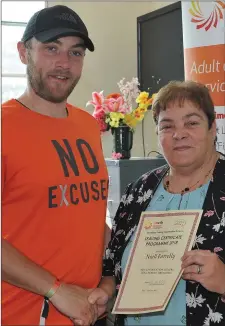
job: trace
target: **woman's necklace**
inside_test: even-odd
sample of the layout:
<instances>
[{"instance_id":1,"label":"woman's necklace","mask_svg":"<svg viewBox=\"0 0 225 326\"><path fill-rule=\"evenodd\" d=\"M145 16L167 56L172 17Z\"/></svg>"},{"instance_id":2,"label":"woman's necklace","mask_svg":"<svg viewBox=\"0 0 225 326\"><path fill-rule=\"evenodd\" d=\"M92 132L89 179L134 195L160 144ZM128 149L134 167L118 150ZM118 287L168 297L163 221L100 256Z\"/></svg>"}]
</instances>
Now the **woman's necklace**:
<instances>
[{"instance_id":1,"label":"woman's necklace","mask_svg":"<svg viewBox=\"0 0 225 326\"><path fill-rule=\"evenodd\" d=\"M200 182L202 179L202 183L196 188L198 188L202 187L206 179L207 179L211 172L214 168L218 158L220 157L219 153L216 153L215 160L214 158L213 163L210 169L205 175L203 178L201 178L196 182L192 185L191 186L187 186L179 192L177 192L181 194L181 197L186 193L190 191L193 188L197 186ZM176 192L171 191L170 186L170 182L168 179L164 184L164 189L169 192L174 194ZM166 172L166 177L169 177L169 174L170 170L168 170L167 174Z\"/></svg>"},{"instance_id":2,"label":"woman's necklace","mask_svg":"<svg viewBox=\"0 0 225 326\"><path fill-rule=\"evenodd\" d=\"M205 175L203 179L199 179L199 180L192 185L191 186L187 186L179 192L181 196L179 201L178 208L176 209L180 210L181 204L182 203L184 194L188 193L191 189L197 186L200 182L202 180L202 183L197 187L199 188L203 186L205 180L207 179L211 172L213 168L212 166L211 168ZM167 191L173 194L175 193L170 190L170 183L168 179L165 183L164 188ZM169 176L169 170L166 175Z\"/></svg>"},{"instance_id":3,"label":"woman's necklace","mask_svg":"<svg viewBox=\"0 0 225 326\"><path fill-rule=\"evenodd\" d=\"M180 193L180 198L178 206L178 210L180 209L183 198L184 195L189 192L193 189L201 188L205 182L208 178L211 172L214 168L217 161L221 154L217 153L214 160L213 159L213 163L211 167L208 171L204 176L203 178L199 178L199 180L193 184L189 186L184 187L178 194ZM176 192L171 191L170 187L170 183L169 179L165 181L164 185L164 189L169 192L173 194L173 196L178 193ZM167 179L169 176L169 169L166 175ZM198 186L198 187L195 186L199 185ZM189 201L189 198L188 199ZM187 205L186 206L187 208Z\"/></svg>"}]
</instances>

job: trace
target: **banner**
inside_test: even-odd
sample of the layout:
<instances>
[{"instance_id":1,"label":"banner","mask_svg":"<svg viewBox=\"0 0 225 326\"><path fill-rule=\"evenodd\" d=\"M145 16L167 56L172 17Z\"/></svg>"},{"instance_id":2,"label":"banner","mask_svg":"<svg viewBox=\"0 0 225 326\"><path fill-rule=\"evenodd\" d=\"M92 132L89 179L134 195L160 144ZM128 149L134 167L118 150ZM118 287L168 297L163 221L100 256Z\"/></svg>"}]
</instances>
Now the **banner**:
<instances>
[{"instance_id":1,"label":"banner","mask_svg":"<svg viewBox=\"0 0 225 326\"><path fill-rule=\"evenodd\" d=\"M209 89L215 106L217 129L217 150L225 154L225 0L207 1L182 1L183 40L184 48L184 57L185 79L193 80L205 84Z\"/></svg>"}]
</instances>

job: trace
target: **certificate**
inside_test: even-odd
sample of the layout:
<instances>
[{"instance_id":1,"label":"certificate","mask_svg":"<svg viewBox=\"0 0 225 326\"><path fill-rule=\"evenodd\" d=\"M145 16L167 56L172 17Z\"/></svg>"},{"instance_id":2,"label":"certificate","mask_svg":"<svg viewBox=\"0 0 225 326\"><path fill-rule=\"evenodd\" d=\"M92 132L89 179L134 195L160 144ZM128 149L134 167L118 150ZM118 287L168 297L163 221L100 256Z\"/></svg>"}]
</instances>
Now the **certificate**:
<instances>
[{"instance_id":1,"label":"certificate","mask_svg":"<svg viewBox=\"0 0 225 326\"><path fill-rule=\"evenodd\" d=\"M164 311L171 297L182 274L181 263L181 258L186 251L191 249L193 244L203 210L188 210L180 211L146 211L142 213L124 273L122 281L112 312L116 314L137 314Z\"/></svg>"}]
</instances>

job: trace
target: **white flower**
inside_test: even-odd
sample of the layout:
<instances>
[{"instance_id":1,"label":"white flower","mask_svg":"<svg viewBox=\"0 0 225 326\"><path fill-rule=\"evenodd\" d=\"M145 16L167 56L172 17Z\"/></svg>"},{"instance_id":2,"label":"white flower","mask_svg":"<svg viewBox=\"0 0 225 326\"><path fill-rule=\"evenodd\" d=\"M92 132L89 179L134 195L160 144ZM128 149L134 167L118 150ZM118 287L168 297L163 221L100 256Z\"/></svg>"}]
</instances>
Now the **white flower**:
<instances>
[{"instance_id":1,"label":"white flower","mask_svg":"<svg viewBox=\"0 0 225 326\"><path fill-rule=\"evenodd\" d=\"M223 212L223 214L220 224L222 225L220 226L225 226L225 212Z\"/></svg>"},{"instance_id":2,"label":"white flower","mask_svg":"<svg viewBox=\"0 0 225 326\"><path fill-rule=\"evenodd\" d=\"M133 199L133 195L131 194L127 196L126 194L122 196L121 199L121 204L122 202L125 206L129 204L130 204Z\"/></svg>"},{"instance_id":3,"label":"white flower","mask_svg":"<svg viewBox=\"0 0 225 326\"><path fill-rule=\"evenodd\" d=\"M125 232L121 229L117 231L115 235L116 236L120 235L121 234Z\"/></svg>"},{"instance_id":4,"label":"white flower","mask_svg":"<svg viewBox=\"0 0 225 326\"><path fill-rule=\"evenodd\" d=\"M111 253L110 249L106 249L105 256L106 259L113 259L114 257L114 253Z\"/></svg>"},{"instance_id":5,"label":"white flower","mask_svg":"<svg viewBox=\"0 0 225 326\"><path fill-rule=\"evenodd\" d=\"M196 236L193 244L193 248L197 243L202 244L203 244L203 242L207 239L203 237L201 233L200 235Z\"/></svg>"},{"instance_id":6,"label":"white flower","mask_svg":"<svg viewBox=\"0 0 225 326\"><path fill-rule=\"evenodd\" d=\"M132 202L133 198L134 198L132 194L130 194L127 198L125 204L126 205L130 204Z\"/></svg>"},{"instance_id":7,"label":"white flower","mask_svg":"<svg viewBox=\"0 0 225 326\"><path fill-rule=\"evenodd\" d=\"M118 263L120 262L116 263L115 268L115 275L116 277L119 273L120 271L120 263Z\"/></svg>"},{"instance_id":8,"label":"white flower","mask_svg":"<svg viewBox=\"0 0 225 326\"><path fill-rule=\"evenodd\" d=\"M202 304L206 299L203 298L202 295L199 295L197 298L192 292L191 295L188 293L187 292L186 297L187 306L190 307L196 308L198 306L202 307Z\"/></svg>"},{"instance_id":9,"label":"white flower","mask_svg":"<svg viewBox=\"0 0 225 326\"><path fill-rule=\"evenodd\" d=\"M113 219L112 224L112 229L115 233L115 230L117 225L115 221L115 219Z\"/></svg>"},{"instance_id":10,"label":"white flower","mask_svg":"<svg viewBox=\"0 0 225 326\"><path fill-rule=\"evenodd\" d=\"M210 317L211 317L212 322L216 323L220 323L223 318L222 314L218 312L213 312L215 313L212 313Z\"/></svg>"},{"instance_id":11,"label":"white flower","mask_svg":"<svg viewBox=\"0 0 225 326\"><path fill-rule=\"evenodd\" d=\"M124 100L127 105L128 109L129 107L131 112L133 105L133 104L140 93L139 87L138 87L140 84L137 77L133 77L131 81L125 83L125 78L122 79L117 83L120 90L120 91L123 95Z\"/></svg>"},{"instance_id":12,"label":"white flower","mask_svg":"<svg viewBox=\"0 0 225 326\"><path fill-rule=\"evenodd\" d=\"M148 178L149 174L150 173L147 173L142 176L142 181L144 181Z\"/></svg>"},{"instance_id":13,"label":"white flower","mask_svg":"<svg viewBox=\"0 0 225 326\"><path fill-rule=\"evenodd\" d=\"M212 321L214 323L220 323L223 318L222 314L217 312L213 312L213 311L207 303L207 306L209 310L209 314L205 321L208 322L208 321ZM207 323L206 325L208 325Z\"/></svg>"},{"instance_id":14,"label":"white flower","mask_svg":"<svg viewBox=\"0 0 225 326\"><path fill-rule=\"evenodd\" d=\"M210 318L208 317L206 318L205 318L203 326L210 326Z\"/></svg>"},{"instance_id":15,"label":"white flower","mask_svg":"<svg viewBox=\"0 0 225 326\"><path fill-rule=\"evenodd\" d=\"M125 238L125 241L127 241L131 235L132 234L133 234L137 226L134 226L134 227L130 229L130 230L127 234Z\"/></svg>"},{"instance_id":16,"label":"white flower","mask_svg":"<svg viewBox=\"0 0 225 326\"><path fill-rule=\"evenodd\" d=\"M143 196L138 196L137 204L138 203L142 204L142 203L149 199L152 193L152 190L149 189L147 192L144 192Z\"/></svg>"},{"instance_id":17,"label":"white flower","mask_svg":"<svg viewBox=\"0 0 225 326\"><path fill-rule=\"evenodd\" d=\"M125 204L126 200L126 196L127 197L125 193L121 198L121 203Z\"/></svg>"},{"instance_id":18,"label":"white flower","mask_svg":"<svg viewBox=\"0 0 225 326\"><path fill-rule=\"evenodd\" d=\"M216 230L214 231L219 232L221 224L219 223L213 226L213 230Z\"/></svg>"}]
</instances>

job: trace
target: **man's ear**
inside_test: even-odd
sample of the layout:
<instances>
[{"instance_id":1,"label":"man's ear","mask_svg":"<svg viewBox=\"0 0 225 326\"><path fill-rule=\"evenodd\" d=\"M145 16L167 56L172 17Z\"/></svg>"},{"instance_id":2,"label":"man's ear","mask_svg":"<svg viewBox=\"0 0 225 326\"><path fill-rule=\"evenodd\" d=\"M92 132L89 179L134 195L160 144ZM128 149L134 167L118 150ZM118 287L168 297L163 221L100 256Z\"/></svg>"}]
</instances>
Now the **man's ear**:
<instances>
[{"instance_id":1,"label":"man's ear","mask_svg":"<svg viewBox=\"0 0 225 326\"><path fill-rule=\"evenodd\" d=\"M17 47L20 59L22 63L26 65L27 63L27 50L24 43L20 41L17 43Z\"/></svg>"}]
</instances>

